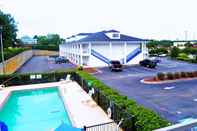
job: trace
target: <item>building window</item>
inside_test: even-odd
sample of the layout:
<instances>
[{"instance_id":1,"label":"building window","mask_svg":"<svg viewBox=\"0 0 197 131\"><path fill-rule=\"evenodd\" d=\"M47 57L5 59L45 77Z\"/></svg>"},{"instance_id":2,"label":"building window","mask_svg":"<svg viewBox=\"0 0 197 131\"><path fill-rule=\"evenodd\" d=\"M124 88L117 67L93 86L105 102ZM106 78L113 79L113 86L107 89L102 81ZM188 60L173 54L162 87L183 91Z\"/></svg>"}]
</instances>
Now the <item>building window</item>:
<instances>
[{"instance_id":1,"label":"building window","mask_svg":"<svg viewBox=\"0 0 197 131\"><path fill-rule=\"evenodd\" d=\"M115 38L119 38L119 36L120 38L119 33L116 33L112 34L112 37Z\"/></svg>"}]
</instances>

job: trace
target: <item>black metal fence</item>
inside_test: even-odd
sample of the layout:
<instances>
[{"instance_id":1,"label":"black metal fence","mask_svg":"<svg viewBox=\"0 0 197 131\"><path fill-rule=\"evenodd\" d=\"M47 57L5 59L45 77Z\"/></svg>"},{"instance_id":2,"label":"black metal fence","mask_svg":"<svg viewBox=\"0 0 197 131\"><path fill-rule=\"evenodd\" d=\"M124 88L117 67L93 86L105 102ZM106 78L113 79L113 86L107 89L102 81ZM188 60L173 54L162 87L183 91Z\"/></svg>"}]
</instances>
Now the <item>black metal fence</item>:
<instances>
[{"instance_id":1,"label":"black metal fence","mask_svg":"<svg viewBox=\"0 0 197 131\"><path fill-rule=\"evenodd\" d=\"M121 125L119 126L125 131L135 131L137 130L135 124L135 117L134 117L129 113L124 110L124 108L119 107L119 106L101 91L97 88L93 87L90 88L94 88L94 92L93 96L92 96L95 102L107 113L108 113L108 109L110 106L111 112L111 119L115 121L118 124L123 118L123 121ZM76 74L74 75L74 79L88 94L88 92L90 89L88 82L78 75ZM101 126L107 126L106 128L109 126L107 125L103 125L101 124L100 126L98 125L90 131L93 131L98 128L98 131L99 131L99 128L105 128Z\"/></svg>"},{"instance_id":2,"label":"black metal fence","mask_svg":"<svg viewBox=\"0 0 197 131\"><path fill-rule=\"evenodd\" d=\"M34 84L43 83L52 82L56 82L63 78L64 79L66 78L67 74L71 74L71 76L74 76L75 73L73 72L67 72L69 73L61 72L51 72L49 73L40 73L24 74L20 74L4 75L5 76L1 75L0 78L0 84L2 84L6 86L15 86L19 85ZM31 77L33 74L35 78L33 79L31 79ZM37 78L37 75L41 75L41 78ZM73 77L70 78L74 79Z\"/></svg>"},{"instance_id":3,"label":"black metal fence","mask_svg":"<svg viewBox=\"0 0 197 131\"><path fill-rule=\"evenodd\" d=\"M118 130L116 123L114 122L107 122L109 123L105 123L96 125L89 126L85 127L87 126L84 127L84 131L118 131L117 128Z\"/></svg>"}]
</instances>

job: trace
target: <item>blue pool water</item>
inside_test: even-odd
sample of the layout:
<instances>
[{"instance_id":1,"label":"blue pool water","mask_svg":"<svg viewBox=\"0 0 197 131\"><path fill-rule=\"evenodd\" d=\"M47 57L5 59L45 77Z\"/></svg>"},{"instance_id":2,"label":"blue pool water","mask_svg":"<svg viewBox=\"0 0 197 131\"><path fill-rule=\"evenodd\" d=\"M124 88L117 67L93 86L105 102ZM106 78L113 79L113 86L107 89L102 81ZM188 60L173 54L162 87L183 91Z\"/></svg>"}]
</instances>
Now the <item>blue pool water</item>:
<instances>
[{"instance_id":1,"label":"blue pool water","mask_svg":"<svg viewBox=\"0 0 197 131\"><path fill-rule=\"evenodd\" d=\"M49 131L56 128L63 122L68 125L71 126L71 122L70 121L67 113L64 107L64 105L59 95L58 90L58 89L54 87L55 88L49 88L34 90L16 91L12 92L8 100L0 111L0 121L4 121L8 126L9 131Z\"/></svg>"}]
</instances>

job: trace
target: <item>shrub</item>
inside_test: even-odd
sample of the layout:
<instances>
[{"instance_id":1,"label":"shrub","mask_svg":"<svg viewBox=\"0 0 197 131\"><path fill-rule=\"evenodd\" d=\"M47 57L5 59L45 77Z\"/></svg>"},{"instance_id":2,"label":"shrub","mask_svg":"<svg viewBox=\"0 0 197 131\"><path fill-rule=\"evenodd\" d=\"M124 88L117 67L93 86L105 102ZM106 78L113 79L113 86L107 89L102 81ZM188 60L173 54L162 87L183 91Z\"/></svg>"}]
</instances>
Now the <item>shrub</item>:
<instances>
[{"instance_id":1,"label":"shrub","mask_svg":"<svg viewBox=\"0 0 197 131\"><path fill-rule=\"evenodd\" d=\"M191 54L197 54L197 49L195 48L188 47L184 49L183 48L182 52L188 54L188 55Z\"/></svg>"},{"instance_id":2,"label":"shrub","mask_svg":"<svg viewBox=\"0 0 197 131\"><path fill-rule=\"evenodd\" d=\"M19 48L15 47L17 48L7 47L9 48L5 48L4 51L4 59L7 60L10 58L15 56L27 50L29 50L29 48ZM0 56L0 62L2 62L2 58ZM0 53L1 55L1 51Z\"/></svg>"},{"instance_id":3,"label":"shrub","mask_svg":"<svg viewBox=\"0 0 197 131\"><path fill-rule=\"evenodd\" d=\"M170 73L165 74L167 75L167 79L172 80L174 79L174 74L169 72Z\"/></svg>"},{"instance_id":4,"label":"shrub","mask_svg":"<svg viewBox=\"0 0 197 131\"><path fill-rule=\"evenodd\" d=\"M183 78L187 77L187 73L186 72L182 72L180 73L182 78Z\"/></svg>"},{"instance_id":5,"label":"shrub","mask_svg":"<svg viewBox=\"0 0 197 131\"><path fill-rule=\"evenodd\" d=\"M186 53L182 53L178 54L178 55L177 59L180 60L189 61L190 59Z\"/></svg>"},{"instance_id":6,"label":"shrub","mask_svg":"<svg viewBox=\"0 0 197 131\"><path fill-rule=\"evenodd\" d=\"M83 66L79 66L78 65L77 70L82 71L83 70Z\"/></svg>"},{"instance_id":7,"label":"shrub","mask_svg":"<svg viewBox=\"0 0 197 131\"><path fill-rule=\"evenodd\" d=\"M186 72L188 77L194 77L195 76L193 72Z\"/></svg>"},{"instance_id":8,"label":"shrub","mask_svg":"<svg viewBox=\"0 0 197 131\"><path fill-rule=\"evenodd\" d=\"M174 78L179 79L181 76L182 75L178 72L175 72L174 74Z\"/></svg>"},{"instance_id":9,"label":"shrub","mask_svg":"<svg viewBox=\"0 0 197 131\"><path fill-rule=\"evenodd\" d=\"M157 76L158 80L165 80L165 75L166 77L165 73L158 73Z\"/></svg>"},{"instance_id":10,"label":"shrub","mask_svg":"<svg viewBox=\"0 0 197 131\"><path fill-rule=\"evenodd\" d=\"M180 49L176 47L173 47L171 50L170 56L173 58L174 58L178 57L179 52L180 54Z\"/></svg>"},{"instance_id":11,"label":"shrub","mask_svg":"<svg viewBox=\"0 0 197 131\"><path fill-rule=\"evenodd\" d=\"M34 45L33 44L32 49L45 50L58 51L59 49L59 45Z\"/></svg>"},{"instance_id":12,"label":"shrub","mask_svg":"<svg viewBox=\"0 0 197 131\"><path fill-rule=\"evenodd\" d=\"M194 71L193 73L196 78L197 76L197 71Z\"/></svg>"}]
</instances>

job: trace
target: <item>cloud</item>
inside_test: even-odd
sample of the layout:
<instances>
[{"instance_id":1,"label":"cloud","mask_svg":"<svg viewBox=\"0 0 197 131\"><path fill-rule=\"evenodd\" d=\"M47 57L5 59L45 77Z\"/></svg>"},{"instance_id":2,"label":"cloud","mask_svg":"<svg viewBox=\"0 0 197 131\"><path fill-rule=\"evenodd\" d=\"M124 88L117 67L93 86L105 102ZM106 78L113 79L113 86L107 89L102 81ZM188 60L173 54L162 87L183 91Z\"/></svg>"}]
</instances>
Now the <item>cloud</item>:
<instances>
[{"instance_id":1,"label":"cloud","mask_svg":"<svg viewBox=\"0 0 197 131\"><path fill-rule=\"evenodd\" d=\"M12 14L15 18L18 23L19 31L19 37L26 34L31 35L40 34L57 33L64 37L81 32L93 32L102 30L107 29L115 29L119 30L123 33L129 34L135 36L144 38L167 39L177 39L175 38L184 39L184 31L187 30L190 34L194 34L194 32L197 32L197 18L194 16L197 11L196 4L197 6L197 1L195 0L179 1L181 0L2 0L4 6L5 6L3 10ZM194 35L189 35L192 40Z\"/></svg>"}]
</instances>

